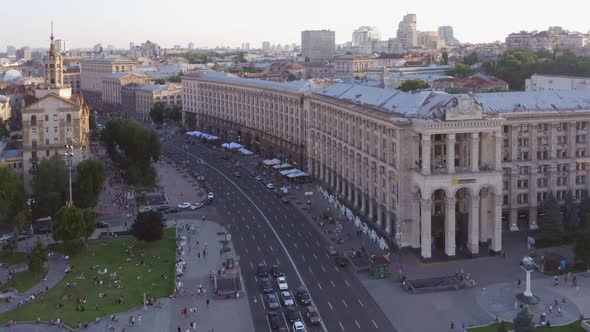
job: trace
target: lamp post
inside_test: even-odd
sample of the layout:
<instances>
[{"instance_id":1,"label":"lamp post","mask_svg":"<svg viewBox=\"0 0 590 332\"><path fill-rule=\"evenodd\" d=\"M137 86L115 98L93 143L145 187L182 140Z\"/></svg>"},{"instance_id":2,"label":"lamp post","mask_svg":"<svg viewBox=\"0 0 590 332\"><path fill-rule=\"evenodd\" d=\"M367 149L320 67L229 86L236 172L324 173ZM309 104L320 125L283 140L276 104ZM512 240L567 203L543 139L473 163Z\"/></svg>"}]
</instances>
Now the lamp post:
<instances>
[{"instance_id":1,"label":"lamp post","mask_svg":"<svg viewBox=\"0 0 590 332\"><path fill-rule=\"evenodd\" d=\"M72 163L74 147L70 145L65 145L66 153L64 153L64 157L65 156L68 163L69 173L69 207L73 206L72 191Z\"/></svg>"}]
</instances>

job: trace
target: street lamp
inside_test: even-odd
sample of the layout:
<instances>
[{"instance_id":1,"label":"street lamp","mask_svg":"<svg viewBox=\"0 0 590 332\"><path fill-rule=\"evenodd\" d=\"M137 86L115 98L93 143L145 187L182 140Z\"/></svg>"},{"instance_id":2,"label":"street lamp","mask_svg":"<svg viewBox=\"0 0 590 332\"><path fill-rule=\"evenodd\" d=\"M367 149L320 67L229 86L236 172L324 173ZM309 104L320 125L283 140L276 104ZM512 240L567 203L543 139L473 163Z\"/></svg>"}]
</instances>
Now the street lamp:
<instances>
[{"instance_id":1,"label":"street lamp","mask_svg":"<svg viewBox=\"0 0 590 332\"><path fill-rule=\"evenodd\" d=\"M65 145L66 153L63 154L66 158L68 162L69 174L69 207L73 206L72 191L72 163L74 147L70 145Z\"/></svg>"}]
</instances>

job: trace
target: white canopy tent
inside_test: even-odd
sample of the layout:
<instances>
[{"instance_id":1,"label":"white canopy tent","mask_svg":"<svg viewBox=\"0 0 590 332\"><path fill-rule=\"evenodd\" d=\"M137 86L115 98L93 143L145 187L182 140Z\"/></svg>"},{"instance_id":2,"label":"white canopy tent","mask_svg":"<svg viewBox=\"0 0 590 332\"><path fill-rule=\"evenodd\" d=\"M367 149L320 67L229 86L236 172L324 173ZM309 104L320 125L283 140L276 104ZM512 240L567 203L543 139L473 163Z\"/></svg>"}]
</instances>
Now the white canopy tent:
<instances>
[{"instance_id":1,"label":"white canopy tent","mask_svg":"<svg viewBox=\"0 0 590 332\"><path fill-rule=\"evenodd\" d=\"M292 167L291 165L287 163L282 163L284 164L274 165L273 168L276 169L283 169Z\"/></svg>"},{"instance_id":2,"label":"white canopy tent","mask_svg":"<svg viewBox=\"0 0 590 332\"><path fill-rule=\"evenodd\" d=\"M287 175L290 178L294 178L306 176L310 176L308 175L310 174L300 171L296 173L291 173Z\"/></svg>"},{"instance_id":3,"label":"white canopy tent","mask_svg":"<svg viewBox=\"0 0 590 332\"><path fill-rule=\"evenodd\" d=\"M203 138L207 140L216 140L220 139L219 137L205 133L198 131L193 131L185 133L188 134L186 135L193 136Z\"/></svg>"},{"instance_id":4,"label":"white canopy tent","mask_svg":"<svg viewBox=\"0 0 590 332\"><path fill-rule=\"evenodd\" d=\"M263 163L264 164L267 166L271 166L276 165L281 163L281 161L280 160L275 158L275 159L268 160L264 160Z\"/></svg>"},{"instance_id":5,"label":"white canopy tent","mask_svg":"<svg viewBox=\"0 0 590 332\"><path fill-rule=\"evenodd\" d=\"M302 172L300 170L296 169L289 169L291 170L286 170L280 171L281 174L286 176L290 174Z\"/></svg>"},{"instance_id":6,"label":"white canopy tent","mask_svg":"<svg viewBox=\"0 0 590 332\"><path fill-rule=\"evenodd\" d=\"M230 143L226 143L222 144L222 147L229 149L239 149L244 148L244 146L238 143L232 142Z\"/></svg>"},{"instance_id":7,"label":"white canopy tent","mask_svg":"<svg viewBox=\"0 0 590 332\"><path fill-rule=\"evenodd\" d=\"M247 155L251 155L255 154L253 152L249 150L244 148L240 148L239 150L242 154Z\"/></svg>"}]
</instances>

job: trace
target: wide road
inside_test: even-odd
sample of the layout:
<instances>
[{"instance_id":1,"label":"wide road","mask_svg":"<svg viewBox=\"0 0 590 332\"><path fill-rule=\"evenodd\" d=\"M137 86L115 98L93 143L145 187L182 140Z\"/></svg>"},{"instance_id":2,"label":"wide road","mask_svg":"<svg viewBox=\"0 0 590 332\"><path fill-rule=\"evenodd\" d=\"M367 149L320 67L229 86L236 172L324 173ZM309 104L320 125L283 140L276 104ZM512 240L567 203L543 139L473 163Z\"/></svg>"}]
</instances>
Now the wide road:
<instances>
[{"instance_id":1,"label":"wide road","mask_svg":"<svg viewBox=\"0 0 590 332\"><path fill-rule=\"evenodd\" d=\"M182 137L162 143L162 154L178 164L184 163L191 173L197 172L206 176L206 181L215 194L214 204L223 222L227 224L239 257L250 302L256 331L265 331L270 329L266 316L268 309L256 275L256 267L259 262L265 262L269 265L278 264L286 276L291 292L301 284L306 286L322 319L323 325L311 327L306 319L302 319L310 331L396 331L388 319L355 276L348 268L339 268L327 251L329 244L296 207L281 202L274 193L250 175L248 170L243 167L237 167L231 162L221 158L222 152L202 144L186 145ZM283 324L292 329L284 317L284 304L277 312L283 316ZM305 307L296 304L303 318ZM232 174L238 170L243 175L238 178ZM279 293L273 279L275 293Z\"/></svg>"}]
</instances>

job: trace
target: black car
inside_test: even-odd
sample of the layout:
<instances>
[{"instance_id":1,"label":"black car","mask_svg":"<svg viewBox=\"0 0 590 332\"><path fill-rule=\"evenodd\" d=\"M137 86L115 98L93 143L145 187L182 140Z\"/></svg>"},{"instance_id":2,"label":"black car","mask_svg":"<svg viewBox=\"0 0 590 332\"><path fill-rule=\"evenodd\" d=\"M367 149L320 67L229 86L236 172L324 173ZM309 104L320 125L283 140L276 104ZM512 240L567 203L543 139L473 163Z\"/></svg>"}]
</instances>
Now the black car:
<instances>
[{"instance_id":1,"label":"black car","mask_svg":"<svg viewBox=\"0 0 590 332\"><path fill-rule=\"evenodd\" d=\"M257 266L257 275L260 277L264 277L268 276L268 269L265 263L259 263Z\"/></svg>"},{"instance_id":2,"label":"black car","mask_svg":"<svg viewBox=\"0 0 590 332\"><path fill-rule=\"evenodd\" d=\"M180 211L180 209L176 207L172 207L170 208L164 212L170 214L176 213L179 213Z\"/></svg>"},{"instance_id":3,"label":"black car","mask_svg":"<svg viewBox=\"0 0 590 332\"><path fill-rule=\"evenodd\" d=\"M268 319L271 329L276 330L280 328L281 326L281 320L278 314L271 312L272 313L268 313Z\"/></svg>"},{"instance_id":4,"label":"black car","mask_svg":"<svg viewBox=\"0 0 590 332\"><path fill-rule=\"evenodd\" d=\"M157 207L156 211L160 212L165 213L172 207L168 206L162 205L164 206L161 206Z\"/></svg>"},{"instance_id":5,"label":"black car","mask_svg":"<svg viewBox=\"0 0 590 332\"><path fill-rule=\"evenodd\" d=\"M251 177L255 177L259 175L254 171L251 171L250 174Z\"/></svg>"},{"instance_id":6,"label":"black car","mask_svg":"<svg viewBox=\"0 0 590 332\"><path fill-rule=\"evenodd\" d=\"M299 312L296 308L292 307L288 307L285 312L285 314L286 318L289 323L292 323L301 319Z\"/></svg>"},{"instance_id":7,"label":"black car","mask_svg":"<svg viewBox=\"0 0 590 332\"><path fill-rule=\"evenodd\" d=\"M100 229L101 228L106 228L110 227L110 224L102 221L97 221L96 224L96 228Z\"/></svg>"},{"instance_id":8,"label":"black car","mask_svg":"<svg viewBox=\"0 0 590 332\"><path fill-rule=\"evenodd\" d=\"M296 297L299 302L303 304L307 305L311 304L311 298L309 293L304 286L299 286L296 291Z\"/></svg>"},{"instance_id":9,"label":"black car","mask_svg":"<svg viewBox=\"0 0 590 332\"><path fill-rule=\"evenodd\" d=\"M277 265L273 265L271 269L271 274L276 278L284 275L280 270L279 266Z\"/></svg>"},{"instance_id":10,"label":"black car","mask_svg":"<svg viewBox=\"0 0 590 332\"><path fill-rule=\"evenodd\" d=\"M210 205L213 201L213 199L209 198L204 199L201 203L203 203L205 205Z\"/></svg>"},{"instance_id":11,"label":"black car","mask_svg":"<svg viewBox=\"0 0 590 332\"><path fill-rule=\"evenodd\" d=\"M265 293L269 293L273 292L273 290L272 283L270 279L266 277L260 279L261 290Z\"/></svg>"},{"instance_id":12,"label":"black car","mask_svg":"<svg viewBox=\"0 0 590 332\"><path fill-rule=\"evenodd\" d=\"M348 260L344 257L340 256L336 256L335 259L336 264L341 267L346 267L348 264Z\"/></svg>"}]
</instances>

